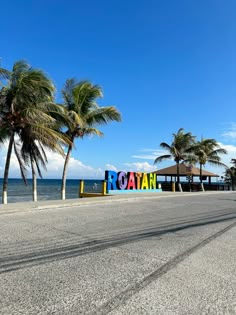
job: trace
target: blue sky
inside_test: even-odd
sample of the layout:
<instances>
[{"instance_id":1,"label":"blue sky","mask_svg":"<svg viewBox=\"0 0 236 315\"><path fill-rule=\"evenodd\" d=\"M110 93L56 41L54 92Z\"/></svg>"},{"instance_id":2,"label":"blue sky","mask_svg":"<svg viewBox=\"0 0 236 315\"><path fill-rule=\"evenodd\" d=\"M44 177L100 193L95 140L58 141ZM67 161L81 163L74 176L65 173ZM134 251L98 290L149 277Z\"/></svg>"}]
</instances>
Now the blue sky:
<instances>
[{"instance_id":1,"label":"blue sky","mask_svg":"<svg viewBox=\"0 0 236 315\"><path fill-rule=\"evenodd\" d=\"M101 128L104 133L104 138L88 138L77 142L71 162L69 174L69 178L102 178L105 169L150 171L157 168L153 166L154 158L163 153L159 146L162 141L170 143L172 139L172 133L176 133L180 127L192 132L197 138L216 138L230 153L222 160L228 164L231 158L236 156L236 21L235 17L236 5L235 0L171 0L167 1L135 0L125 1L110 0L90 1L70 0L12 1L1 2L1 39L0 54L2 67L10 69L15 61L21 59L27 60L32 66L44 70L54 82L57 88L57 101L61 100L60 90L67 78L75 77L79 80L88 79L103 87L104 97L98 104L102 105L115 105L122 114L122 122L108 125ZM49 153L49 163L46 178L61 178L63 160L61 158ZM6 149L1 147L0 177L2 177ZM19 176L16 162L13 157L11 168L11 177ZM158 164L158 169L173 164L173 161ZM222 173L224 169L214 169L218 174Z\"/></svg>"}]
</instances>

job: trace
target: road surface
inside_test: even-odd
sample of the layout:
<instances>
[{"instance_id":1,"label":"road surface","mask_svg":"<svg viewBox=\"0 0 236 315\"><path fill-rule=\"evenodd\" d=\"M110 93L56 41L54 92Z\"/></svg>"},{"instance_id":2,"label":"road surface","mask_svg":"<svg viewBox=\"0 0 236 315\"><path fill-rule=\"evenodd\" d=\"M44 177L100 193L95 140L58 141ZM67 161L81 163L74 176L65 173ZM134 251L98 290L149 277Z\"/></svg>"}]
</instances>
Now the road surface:
<instances>
[{"instance_id":1,"label":"road surface","mask_svg":"<svg viewBox=\"0 0 236 315\"><path fill-rule=\"evenodd\" d=\"M214 314L236 314L236 193L225 192L215 193L162 193L153 195L105 197L59 202L13 204L1 207L0 212L0 315L54 314L58 315L75 314L177 314L185 315Z\"/></svg>"}]
</instances>

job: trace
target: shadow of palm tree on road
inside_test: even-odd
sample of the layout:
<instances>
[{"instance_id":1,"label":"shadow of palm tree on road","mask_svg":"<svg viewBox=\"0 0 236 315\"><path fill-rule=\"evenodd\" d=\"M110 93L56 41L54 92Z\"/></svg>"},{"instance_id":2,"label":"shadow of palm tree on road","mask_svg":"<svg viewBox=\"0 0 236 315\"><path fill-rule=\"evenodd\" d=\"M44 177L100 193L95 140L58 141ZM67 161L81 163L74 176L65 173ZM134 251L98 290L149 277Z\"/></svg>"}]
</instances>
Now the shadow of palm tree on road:
<instances>
[{"instance_id":1,"label":"shadow of palm tree on road","mask_svg":"<svg viewBox=\"0 0 236 315\"><path fill-rule=\"evenodd\" d=\"M160 236L169 233L174 233L186 229L218 223L226 221L231 221L236 219L236 210L234 208L221 211L212 211L205 214L194 217L189 216L187 220L186 217L179 218L175 218L175 221L171 223L165 223L157 225L153 227L129 232L121 233L84 242L79 244L75 244L43 250L34 249L34 251L30 253L6 256L0 259L0 273L10 272L11 271L47 263L59 260L66 259L104 250L110 248L127 244L133 242L137 242L142 240Z\"/></svg>"}]
</instances>

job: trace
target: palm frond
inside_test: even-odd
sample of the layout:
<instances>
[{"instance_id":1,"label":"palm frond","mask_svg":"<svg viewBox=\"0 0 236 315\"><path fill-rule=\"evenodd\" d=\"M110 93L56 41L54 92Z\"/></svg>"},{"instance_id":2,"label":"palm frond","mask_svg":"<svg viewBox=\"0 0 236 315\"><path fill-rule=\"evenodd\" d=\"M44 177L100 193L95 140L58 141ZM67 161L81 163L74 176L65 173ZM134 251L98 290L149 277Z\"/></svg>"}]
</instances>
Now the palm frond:
<instances>
[{"instance_id":1,"label":"palm frond","mask_svg":"<svg viewBox=\"0 0 236 315\"><path fill-rule=\"evenodd\" d=\"M86 122L89 126L94 125L99 125L106 124L111 121L117 121L117 122L121 121L121 115L116 108L117 107L112 106L109 106L105 107L101 107L92 111L87 114L85 118Z\"/></svg>"},{"instance_id":2,"label":"palm frond","mask_svg":"<svg viewBox=\"0 0 236 315\"><path fill-rule=\"evenodd\" d=\"M218 159L208 159L207 162L208 163L213 166L223 167L227 168L227 165L223 163Z\"/></svg>"},{"instance_id":3,"label":"palm frond","mask_svg":"<svg viewBox=\"0 0 236 315\"><path fill-rule=\"evenodd\" d=\"M71 79L66 80L64 87L62 90L62 94L64 101L65 104L68 110L68 111L72 110L72 107L74 103L73 92L74 89L77 83L75 78L71 78Z\"/></svg>"},{"instance_id":4,"label":"palm frond","mask_svg":"<svg viewBox=\"0 0 236 315\"><path fill-rule=\"evenodd\" d=\"M198 163L199 160L197 159L199 158L195 157L197 156L191 153L186 153L184 157L184 158L183 162L186 163L193 165L196 165L194 164Z\"/></svg>"},{"instance_id":5,"label":"palm frond","mask_svg":"<svg viewBox=\"0 0 236 315\"><path fill-rule=\"evenodd\" d=\"M169 152L171 152L171 146L168 144L164 142L162 142L161 144L160 142L160 147L168 151Z\"/></svg>"},{"instance_id":6,"label":"palm frond","mask_svg":"<svg viewBox=\"0 0 236 315\"><path fill-rule=\"evenodd\" d=\"M204 165L208 162L213 165L220 166L220 165L225 166L220 162L221 160L220 154L227 154L226 150L220 147L216 140L211 138L207 139L203 138L199 141L193 146L194 150L193 150L195 155L197 159L200 164Z\"/></svg>"},{"instance_id":7,"label":"palm frond","mask_svg":"<svg viewBox=\"0 0 236 315\"><path fill-rule=\"evenodd\" d=\"M2 142L3 143L4 143L8 140L9 136L8 130L4 128L2 128L1 119L0 120L0 127L1 125L0 130L0 146Z\"/></svg>"},{"instance_id":8,"label":"palm frond","mask_svg":"<svg viewBox=\"0 0 236 315\"><path fill-rule=\"evenodd\" d=\"M172 157L172 155L163 155L158 157L154 160L154 164L156 164L165 160L171 159Z\"/></svg>"},{"instance_id":9,"label":"palm frond","mask_svg":"<svg viewBox=\"0 0 236 315\"><path fill-rule=\"evenodd\" d=\"M75 87L73 91L73 106L69 109L76 111L79 115L84 116L98 107L97 102L96 104L96 99L102 97L102 89L98 85L94 85L89 81L80 81Z\"/></svg>"},{"instance_id":10,"label":"palm frond","mask_svg":"<svg viewBox=\"0 0 236 315\"><path fill-rule=\"evenodd\" d=\"M89 127L85 128L79 129L78 128L77 135L83 138L83 136L88 135L86 136L91 136L93 135L102 137L104 134L99 130L96 128Z\"/></svg>"},{"instance_id":11,"label":"palm frond","mask_svg":"<svg viewBox=\"0 0 236 315\"><path fill-rule=\"evenodd\" d=\"M1 68L0 69L0 80L10 80L11 76L11 72L5 69Z\"/></svg>"},{"instance_id":12,"label":"palm frond","mask_svg":"<svg viewBox=\"0 0 236 315\"><path fill-rule=\"evenodd\" d=\"M79 125L82 129L84 127L85 123L84 119L77 113L75 111L71 110L70 110L67 115L68 120L68 124L69 128L73 130L73 129L78 127Z\"/></svg>"},{"instance_id":13,"label":"palm frond","mask_svg":"<svg viewBox=\"0 0 236 315\"><path fill-rule=\"evenodd\" d=\"M30 141L35 140L39 141L42 145L47 147L50 149L56 150L56 148L60 148L57 150L64 156L64 152L61 148L61 144L67 145L71 145L72 144L68 137L64 134L59 131L54 130L49 127L45 125L37 125L33 126L33 125L29 128L31 128L30 132L32 133L33 137Z\"/></svg>"}]
</instances>

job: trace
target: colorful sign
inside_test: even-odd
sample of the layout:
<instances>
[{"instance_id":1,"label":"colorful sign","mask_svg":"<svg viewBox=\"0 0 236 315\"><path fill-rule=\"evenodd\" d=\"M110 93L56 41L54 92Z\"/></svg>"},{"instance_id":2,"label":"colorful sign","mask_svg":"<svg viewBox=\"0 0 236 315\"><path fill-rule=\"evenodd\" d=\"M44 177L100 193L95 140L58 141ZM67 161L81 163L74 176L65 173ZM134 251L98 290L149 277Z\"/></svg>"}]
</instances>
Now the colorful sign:
<instances>
[{"instance_id":1,"label":"colorful sign","mask_svg":"<svg viewBox=\"0 0 236 315\"><path fill-rule=\"evenodd\" d=\"M156 180L156 175L155 173L151 173L147 174L148 173L134 172L127 172L127 173L123 171L117 172L109 170L105 171L105 179L107 183L107 191L118 191L116 190L124 191L122 190L128 191L133 190L144 191L142 190L148 191L152 191L156 190L157 183ZM158 191L160 190L159 188Z\"/></svg>"}]
</instances>

